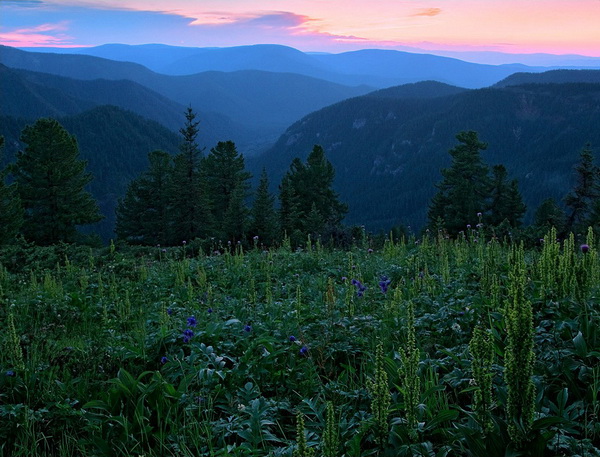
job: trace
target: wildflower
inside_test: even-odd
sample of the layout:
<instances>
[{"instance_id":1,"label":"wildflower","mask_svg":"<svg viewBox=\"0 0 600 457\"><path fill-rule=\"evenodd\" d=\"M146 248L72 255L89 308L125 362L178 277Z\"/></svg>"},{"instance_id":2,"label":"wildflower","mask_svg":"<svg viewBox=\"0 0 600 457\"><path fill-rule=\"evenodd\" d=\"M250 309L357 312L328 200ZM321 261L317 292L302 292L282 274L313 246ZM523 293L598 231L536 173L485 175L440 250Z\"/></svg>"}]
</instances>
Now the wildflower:
<instances>
[{"instance_id":1,"label":"wildflower","mask_svg":"<svg viewBox=\"0 0 600 457\"><path fill-rule=\"evenodd\" d=\"M456 332L460 332L461 330L461 328L459 324L458 323L454 323L452 326L452 330Z\"/></svg>"},{"instance_id":2,"label":"wildflower","mask_svg":"<svg viewBox=\"0 0 600 457\"><path fill-rule=\"evenodd\" d=\"M259 239L258 235L257 235L253 237L253 239L255 242L259 240Z\"/></svg>"},{"instance_id":3,"label":"wildflower","mask_svg":"<svg viewBox=\"0 0 600 457\"><path fill-rule=\"evenodd\" d=\"M299 351L300 355L306 356L308 352L308 348L306 346L302 346L302 347Z\"/></svg>"},{"instance_id":4,"label":"wildflower","mask_svg":"<svg viewBox=\"0 0 600 457\"><path fill-rule=\"evenodd\" d=\"M161 357L161 360L160 360L163 365L167 363L168 362L168 358L165 356Z\"/></svg>"},{"instance_id":5,"label":"wildflower","mask_svg":"<svg viewBox=\"0 0 600 457\"><path fill-rule=\"evenodd\" d=\"M15 376L15 372L13 370L9 370L5 372L5 375L9 377L13 377Z\"/></svg>"},{"instance_id":6,"label":"wildflower","mask_svg":"<svg viewBox=\"0 0 600 457\"><path fill-rule=\"evenodd\" d=\"M477 215L478 218L481 218L482 217L482 213L480 212L478 212Z\"/></svg>"},{"instance_id":7,"label":"wildflower","mask_svg":"<svg viewBox=\"0 0 600 457\"><path fill-rule=\"evenodd\" d=\"M185 343L189 343L191 339L194 335L194 332L190 329L185 329L182 334L184 344Z\"/></svg>"},{"instance_id":8,"label":"wildflower","mask_svg":"<svg viewBox=\"0 0 600 457\"><path fill-rule=\"evenodd\" d=\"M471 229L471 225L469 224L467 224L467 229Z\"/></svg>"},{"instance_id":9,"label":"wildflower","mask_svg":"<svg viewBox=\"0 0 600 457\"><path fill-rule=\"evenodd\" d=\"M247 332L251 332L252 330L252 329L251 325L247 324L246 324L244 328L244 331Z\"/></svg>"},{"instance_id":10,"label":"wildflower","mask_svg":"<svg viewBox=\"0 0 600 457\"><path fill-rule=\"evenodd\" d=\"M586 253L588 252L590 248L588 244L582 244L580 247L581 252L585 254Z\"/></svg>"},{"instance_id":11,"label":"wildflower","mask_svg":"<svg viewBox=\"0 0 600 457\"><path fill-rule=\"evenodd\" d=\"M174 314L173 313L173 309L172 308L168 308L167 310L167 314L170 315Z\"/></svg>"},{"instance_id":12,"label":"wildflower","mask_svg":"<svg viewBox=\"0 0 600 457\"><path fill-rule=\"evenodd\" d=\"M195 327L197 324L197 322L194 316L191 316L187 318L187 325L190 327Z\"/></svg>"},{"instance_id":13,"label":"wildflower","mask_svg":"<svg viewBox=\"0 0 600 457\"><path fill-rule=\"evenodd\" d=\"M207 311L209 314L213 312L213 309L212 308L208 308Z\"/></svg>"},{"instance_id":14,"label":"wildflower","mask_svg":"<svg viewBox=\"0 0 600 457\"><path fill-rule=\"evenodd\" d=\"M386 276L382 276L380 281L379 282L379 286L382 292L382 293L386 294L388 290L388 288L391 282Z\"/></svg>"},{"instance_id":15,"label":"wildflower","mask_svg":"<svg viewBox=\"0 0 600 457\"><path fill-rule=\"evenodd\" d=\"M342 276L341 280L343 281L341 282L346 282L347 281L347 277L346 276Z\"/></svg>"},{"instance_id":16,"label":"wildflower","mask_svg":"<svg viewBox=\"0 0 600 457\"><path fill-rule=\"evenodd\" d=\"M295 342L296 340L295 336L293 335L292 334L289 338L290 343L291 342Z\"/></svg>"},{"instance_id":17,"label":"wildflower","mask_svg":"<svg viewBox=\"0 0 600 457\"><path fill-rule=\"evenodd\" d=\"M367 252L370 254L374 252L373 249L369 248Z\"/></svg>"},{"instance_id":18,"label":"wildflower","mask_svg":"<svg viewBox=\"0 0 600 457\"><path fill-rule=\"evenodd\" d=\"M355 286L357 289L357 295L358 297L362 297L363 296L366 289L366 285L365 287L359 280L353 279L352 278L351 284Z\"/></svg>"}]
</instances>

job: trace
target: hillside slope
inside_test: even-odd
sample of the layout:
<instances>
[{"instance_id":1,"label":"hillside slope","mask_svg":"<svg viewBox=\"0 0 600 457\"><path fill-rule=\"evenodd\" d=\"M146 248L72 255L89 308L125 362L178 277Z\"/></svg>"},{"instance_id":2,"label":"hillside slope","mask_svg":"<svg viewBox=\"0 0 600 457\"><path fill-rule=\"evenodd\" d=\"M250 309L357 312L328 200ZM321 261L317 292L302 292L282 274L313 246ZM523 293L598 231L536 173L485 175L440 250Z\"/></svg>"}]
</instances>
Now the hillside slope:
<instances>
[{"instance_id":1,"label":"hillside slope","mask_svg":"<svg viewBox=\"0 0 600 457\"><path fill-rule=\"evenodd\" d=\"M350 209L346 222L353 224L365 224L373 229L387 229L398 222L419 227L425 223L429 201L436 191L435 184L441 180L440 169L451 164L448 150L456 144L455 134L463 130L476 130L481 140L489 143L488 150L483 153L483 159L490 165L504 163L511 176L517 178L526 203L529 217L542 200L548 197L562 198L571 187L572 168L585 143L600 144L600 84L564 84L560 85L532 85L472 90L445 97L398 98L392 90L387 98L377 93L342 102L313 113L290 127L271 150L252 162L253 171L265 166L277 184L294 157L305 158L314 144L322 145L336 170L335 187Z\"/></svg>"}]
</instances>

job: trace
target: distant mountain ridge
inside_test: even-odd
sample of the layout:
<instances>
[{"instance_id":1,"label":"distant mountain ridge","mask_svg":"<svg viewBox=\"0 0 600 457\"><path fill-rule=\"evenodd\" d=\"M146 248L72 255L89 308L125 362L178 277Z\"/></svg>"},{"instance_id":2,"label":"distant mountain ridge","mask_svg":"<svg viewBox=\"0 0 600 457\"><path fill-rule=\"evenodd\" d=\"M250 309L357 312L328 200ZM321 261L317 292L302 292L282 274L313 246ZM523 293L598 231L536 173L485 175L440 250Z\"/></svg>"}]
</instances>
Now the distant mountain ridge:
<instances>
[{"instance_id":1,"label":"distant mountain ridge","mask_svg":"<svg viewBox=\"0 0 600 457\"><path fill-rule=\"evenodd\" d=\"M562 69L560 70L552 70L541 73L533 73L521 72L513 74L495 84L494 87L504 87L527 84L552 84L575 83L600 83L600 70L583 70L585 69L573 70Z\"/></svg>"},{"instance_id":2,"label":"distant mountain ridge","mask_svg":"<svg viewBox=\"0 0 600 457\"><path fill-rule=\"evenodd\" d=\"M273 72L296 73L346 85L367 85L380 88L432 79L463 87L478 88L490 85L517 71L539 72L562 67L575 68L600 67L600 58L581 56L559 56L547 54L513 55L516 60L510 61L510 54L494 53L454 53L435 51L429 52L415 48L404 51L394 50L368 49L338 53L306 53L287 46L270 44L209 48L183 47L154 44L134 45L107 44L96 47L72 48L67 50L60 48L23 48L28 51L83 54L121 61L133 62L144 65L155 72L172 75L183 75L209 71L222 71L257 70ZM473 56L486 57L491 61L497 60L498 64L473 63ZM517 63L519 59L527 63Z\"/></svg>"},{"instance_id":3,"label":"distant mountain ridge","mask_svg":"<svg viewBox=\"0 0 600 457\"><path fill-rule=\"evenodd\" d=\"M190 105L200 113L214 113L228 118L231 127L229 136L225 130L222 140L238 141L247 153L255 153L267 143L272 143L292 122L313 111L338 101L370 92L370 87L350 87L293 73L277 73L254 70L230 72L207 72L181 76L172 76L155 73L138 64L118 62L92 56L27 52L0 45L0 63L12 68L46 73L78 80L130 80L184 106Z\"/></svg>"}]
</instances>

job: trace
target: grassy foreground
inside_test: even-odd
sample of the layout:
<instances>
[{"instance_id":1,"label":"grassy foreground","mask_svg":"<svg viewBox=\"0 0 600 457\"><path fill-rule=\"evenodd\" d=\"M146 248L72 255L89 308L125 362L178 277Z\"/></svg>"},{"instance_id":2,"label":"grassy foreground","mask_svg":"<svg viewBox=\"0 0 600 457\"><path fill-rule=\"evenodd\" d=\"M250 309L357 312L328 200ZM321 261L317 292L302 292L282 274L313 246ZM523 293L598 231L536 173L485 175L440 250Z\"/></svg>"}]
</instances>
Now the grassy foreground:
<instances>
[{"instance_id":1,"label":"grassy foreground","mask_svg":"<svg viewBox=\"0 0 600 457\"><path fill-rule=\"evenodd\" d=\"M554 231L532 249L488 239L474 231L461 239L428 238L386 242L382 248L370 249L366 241L348 251L329 251L314 243L295 253L286 246L272 251L225 249L207 255L191 245L175 248L107 248L95 253L84 247L5 248L0 255L0 456L380 456L600 456L600 259L592 232L578 242L572 237L557 243Z\"/></svg>"}]
</instances>

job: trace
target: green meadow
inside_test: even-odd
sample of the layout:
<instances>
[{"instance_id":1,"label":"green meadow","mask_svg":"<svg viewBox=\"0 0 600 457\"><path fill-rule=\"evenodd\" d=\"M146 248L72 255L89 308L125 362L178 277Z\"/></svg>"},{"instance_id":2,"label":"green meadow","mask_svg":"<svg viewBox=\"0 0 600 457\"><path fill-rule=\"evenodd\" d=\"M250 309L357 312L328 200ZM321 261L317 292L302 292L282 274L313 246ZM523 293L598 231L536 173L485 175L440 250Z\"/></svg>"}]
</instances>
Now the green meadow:
<instances>
[{"instance_id":1,"label":"green meadow","mask_svg":"<svg viewBox=\"0 0 600 457\"><path fill-rule=\"evenodd\" d=\"M171 248L114 246L98 248L61 244L44 248L20 244L4 247L0 253L0 456L16 456L239 456L352 457L375 456L600 456L600 262L593 232L560 240L552 230L533 247L491 238L480 227L454 239L427 235L377 243L363 235L348 250L332 250L308 239L299 250L286 243L275 249L234 245L203 247L192 242Z\"/></svg>"}]
</instances>

